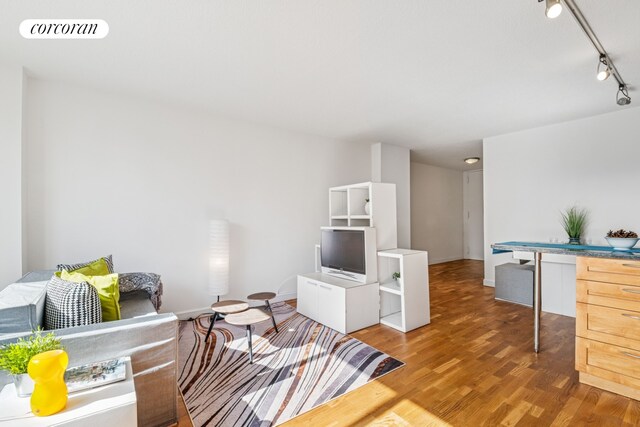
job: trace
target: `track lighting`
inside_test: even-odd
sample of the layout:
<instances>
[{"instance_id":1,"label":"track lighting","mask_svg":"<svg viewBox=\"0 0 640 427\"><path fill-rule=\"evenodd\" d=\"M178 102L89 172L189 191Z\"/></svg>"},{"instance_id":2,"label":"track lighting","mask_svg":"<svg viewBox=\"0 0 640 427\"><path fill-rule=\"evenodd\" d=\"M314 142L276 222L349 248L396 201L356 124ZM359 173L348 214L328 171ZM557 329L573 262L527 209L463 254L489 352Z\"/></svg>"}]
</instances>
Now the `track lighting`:
<instances>
[{"instance_id":1,"label":"track lighting","mask_svg":"<svg viewBox=\"0 0 640 427\"><path fill-rule=\"evenodd\" d=\"M623 106L629 105L631 103L631 99L628 93L628 91L626 85L621 84L620 83L618 92L616 97L616 101L618 105Z\"/></svg>"},{"instance_id":2,"label":"track lighting","mask_svg":"<svg viewBox=\"0 0 640 427\"><path fill-rule=\"evenodd\" d=\"M600 81L607 80L611 75L615 79L618 85L618 91L616 97L617 105L624 106L628 105L632 102L628 92L628 86L595 33L587 20L574 0L537 0L538 3L545 1L546 7L545 13L548 18L555 18L561 14L564 5L568 11L575 19L577 23L583 31L599 55L596 78Z\"/></svg>"},{"instance_id":3,"label":"track lighting","mask_svg":"<svg viewBox=\"0 0 640 427\"><path fill-rule=\"evenodd\" d=\"M552 19L556 18L561 14L562 10L562 5L560 1L561 0L546 0L546 9L545 13L548 18Z\"/></svg>"},{"instance_id":4,"label":"track lighting","mask_svg":"<svg viewBox=\"0 0 640 427\"><path fill-rule=\"evenodd\" d=\"M597 76L596 76L599 81L603 81L607 79L610 75L610 69L605 55L601 54L599 58L599 60L597 70ZM601 66L603 66L603 64L605 68L601 70Z\"/></svg>"}]
</instances>

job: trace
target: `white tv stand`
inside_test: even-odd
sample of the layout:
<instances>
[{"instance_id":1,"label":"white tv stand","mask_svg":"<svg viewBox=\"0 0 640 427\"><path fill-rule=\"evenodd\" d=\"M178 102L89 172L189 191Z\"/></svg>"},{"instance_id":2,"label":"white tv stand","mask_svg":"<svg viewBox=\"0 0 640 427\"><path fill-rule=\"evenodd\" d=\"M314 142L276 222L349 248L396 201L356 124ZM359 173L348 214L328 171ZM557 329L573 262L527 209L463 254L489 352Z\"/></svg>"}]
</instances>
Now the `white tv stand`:
<instances>
[{"instance_id":1,"label":"white tv stand","mask_svg":"<svg viewBox=\"0 0 640 427\"><path fill-rule=\"evenodd\" d=\"M379 323L380 296L378 282L365 284L339 278L329 275L315 272L311 273L298 275L297 282L297 311L301 314L344 334L349 333Z\"/></svg>"}]
</instances>

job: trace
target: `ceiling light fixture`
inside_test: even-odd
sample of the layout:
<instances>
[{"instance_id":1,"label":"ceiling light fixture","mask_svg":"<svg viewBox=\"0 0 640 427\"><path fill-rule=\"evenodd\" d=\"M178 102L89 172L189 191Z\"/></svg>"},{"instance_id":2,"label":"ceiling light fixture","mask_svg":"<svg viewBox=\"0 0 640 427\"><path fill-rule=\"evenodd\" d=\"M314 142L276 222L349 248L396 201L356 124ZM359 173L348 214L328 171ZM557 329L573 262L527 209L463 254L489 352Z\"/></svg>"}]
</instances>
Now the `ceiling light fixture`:
<instances>
[{"instance_id":1,"label":"ceiling light fixture","mask_svg":"<svg viewBox=\"0 0 640 427\"><path fill-rule=\"evenodd\" d=\"M574 0L546 0L546 8L545 12L548 18L556 18L560 13L564 4L595 48L599 56L597 72L597 80L604 81L612 74L618 84L618 92L616 96L617 104L621 106L630 105L631 99L628 93L628 86L623 79L609 56L588 22ZM539 4L544 0L537 0ZM604 64L605 68L601 69Z\"/></svg>"},{"instance_id":2,"label":"ceiling light fixture","mask_svg":"<svg viewBox=\"0 0 640 427\"><path fill-rule=\"evenodd\" d=\"M616 96L616 101L618 105L623 106L629 105L631 103L631 99L628 93L627 87L626 86L621 84L619 87L618 92Z\"/></svg>"},{"instance_id":3,"label":"ceiling light fixture","mask_svg":"<svg viewBox=\"0 0 640 427\"><path fill-rule=\"evenodd\" d=\"M603 81L607 79L610 75L610 71L606 56L601 54L599 58L597 69L597 74L596 76L599 81ZM605 68L601 70L601 66L603 66L603 64Z\"/></svg>"},{"instance_id":4,"label":"ceiling light fixture","mask_svg":"<svg viewBox=\"0 0 640 427\"><path fill-rule=\"evenodd\" d=\"M545 13L548 18L552 19L556 18L561 14L562 10L562 5L560 1L561 0L546 0L546 9Z\"/></svg>"},{"instance_id":5,"label":"ceiling light fixture","mask_svg":"<svg viewBox=\"0 0 640 427\"><path fill-rule=\"evenodd\" d=\"M469 157L464 159L464 162L468 164L474 164L480 161L480 158L478 157Z\"/></svg>"}]
</instances>

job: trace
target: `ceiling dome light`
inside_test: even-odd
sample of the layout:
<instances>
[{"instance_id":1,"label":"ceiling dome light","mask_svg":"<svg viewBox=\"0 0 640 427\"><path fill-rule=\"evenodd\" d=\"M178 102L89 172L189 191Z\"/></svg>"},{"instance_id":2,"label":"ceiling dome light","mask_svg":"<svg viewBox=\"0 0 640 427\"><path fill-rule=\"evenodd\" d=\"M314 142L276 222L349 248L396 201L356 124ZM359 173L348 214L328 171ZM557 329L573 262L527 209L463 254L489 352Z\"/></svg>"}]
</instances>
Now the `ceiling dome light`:
<instances>
[{"instance_id":1,"label":"ceiling dome light","mask_svg":"<svg viewBox=\"0 0 640 427\"><path fill-rule=\"evenodd\" d=\"M606 57L603 53L599 58L597 70L597 76L596 76L599 81L603 81L607 79L610 75L610 68L607 61ZM605 68L601 70L601 69L602 64Z\"/></svg>"},{"instance_id":2,"label":"ceiling dome light","mask_svg":"<svg viewBox=\"0 0 640 427\"><path fill-rule=\"evenodd\" d=\"M545 12L547 17L551 19L557 18L561 13L562 11L562 5L559 0L546 0L546 10Z\"/></svg>"},{"instance_id":3,"label":"ceiling dome light","mask_svg":"<svg viewBox=\"0 0 640 427\"><path fill-rule=\"evenodd\" d=\"M621 84L620 86L619 84L619 89L616 97L616 101L618 105L623 106L629 105L631 103L631 99L629 95L628 96L628 91L626 86Z\"/></svg>"},{"instance_id":4,"label":"ceiling dome light","mask_svg":"<svg viewBox=\"0 0 640 427\"><path fill-rule=\"evenodd\" d=\"M464 159L464 162L468 164L474 164L481 160L480 159L479 157L469 157Z\"/></svg>"}]
</instances>

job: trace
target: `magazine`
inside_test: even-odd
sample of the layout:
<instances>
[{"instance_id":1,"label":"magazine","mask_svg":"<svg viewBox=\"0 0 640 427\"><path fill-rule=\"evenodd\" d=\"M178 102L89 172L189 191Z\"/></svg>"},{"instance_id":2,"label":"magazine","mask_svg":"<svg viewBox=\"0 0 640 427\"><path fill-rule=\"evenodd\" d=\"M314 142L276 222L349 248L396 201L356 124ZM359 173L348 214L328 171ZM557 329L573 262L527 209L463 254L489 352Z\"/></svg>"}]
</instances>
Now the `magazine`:
<instances>
[{"instance_id":1,"label":"magazine","mask_svg":"<svg viewBox=\"0 0 640 427\"><path fill-rule=\"evenodd\" d=\"M69 393L100 386L124 380L126 377L126 362L129 357L120 357L122 358L113 359L74 367L67 370L64 377Z\"/></svg>"}]
</instances>

